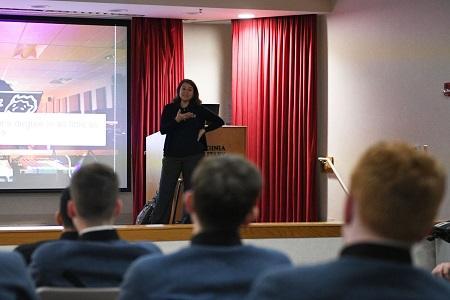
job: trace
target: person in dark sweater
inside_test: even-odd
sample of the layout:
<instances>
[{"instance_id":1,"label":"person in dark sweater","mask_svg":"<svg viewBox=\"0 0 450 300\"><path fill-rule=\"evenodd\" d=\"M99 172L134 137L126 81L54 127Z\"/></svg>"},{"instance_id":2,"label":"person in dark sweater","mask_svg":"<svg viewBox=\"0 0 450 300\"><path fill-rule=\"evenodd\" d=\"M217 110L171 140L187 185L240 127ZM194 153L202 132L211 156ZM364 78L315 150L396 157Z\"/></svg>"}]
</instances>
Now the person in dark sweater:
<instances>
[{"instance_id":1,"label":"person in dark sweater","mask_svg":"<svg viewBox=\"0 0 450 300\"><path fill-rule=\"evenodd\" d=\"M429 233L445 191L445 173L443 167L429 155L403 143L384 143L373 146L361 157L351 176L350 194L344 207L343 241L345 246L337 260L314 266L287 268L262 275L255 283L248 299L264 300L269 299L337 299L358 299L371 300L380 299L401 300L426 299L431 300L450 299L450 285L442 279L434 278L429 272L413 266L410 250L413 244L422 239Z\"/></svg>"},{"instance_id":2,"label":"person in dark sweater","mask_svg":"<svg viewBox=\"0 0 450 300\"><path fill-rule=\"evenodd\" d=\"M78 238L78 233L76 229L73 224L72 219L68 216L67 211L67 204L70 199L70 192L69 188L65 188L62 192L60 196L59 210L55 214L56 223L61 226L63 226L63 230L59 240L74 240ZM31 261L31 257L34 251L40 246L52 240L45 240L43 241L39 241L34 243L24 244L17 246L14 250L22 255L25 260L26 264L29 265Z\"/></svg>"},{"instance_id":3,"label":"person in dark sweater","mask_svg":"<svg viewBox=\"0 0 450 300\"><path fill-rule=\"evenodd\" d=\"M187 210L191 213L193 224L193 234L191 245L171 254L155 257L146 256L132 264L125 276L119 300L142 299L244 299L255 277L264 271L278 267L291 265L289 258L284 254L278 251L242 244L240 236L240 226L250 223L258 214L257 199L261 189L261 176L256 167L242 157L235 155L206 157L194 172L192 183L192 190L187 192L185 197Z\"/></svg>"},{"instance_id":4,"label":"person in dark sweater","mask_svg":"<svg viewBox=\"0 0 450 300\"><path fill-rule=\"evenodd\" d=\"M177 95L173 102L164 107L161 118L160 130L161 134L166 135L164 146L162 166L159 189L159 198L153 213L152 220L153 224L169 224L171 206L174 195L175 188L180 174L182 174L183 180L184 190L189 190L191 186L191 175L200 160L204 157L204 153L207 149L207 144L205 133L223 126L224 122L221 118L202 106L199 97L199 93L197 87L193 81L188 79L184 79L179 84L177 88Z\"/></svg>"}]
</instances>

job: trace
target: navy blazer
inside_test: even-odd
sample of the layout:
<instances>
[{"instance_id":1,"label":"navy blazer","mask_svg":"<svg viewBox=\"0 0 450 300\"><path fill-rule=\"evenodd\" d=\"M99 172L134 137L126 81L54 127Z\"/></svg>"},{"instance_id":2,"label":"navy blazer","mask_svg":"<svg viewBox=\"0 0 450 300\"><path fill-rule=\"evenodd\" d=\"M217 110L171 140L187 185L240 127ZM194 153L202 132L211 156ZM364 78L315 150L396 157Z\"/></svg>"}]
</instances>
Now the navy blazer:
<instances>
[{"instance_id":1,"label":"navy blazer","mask_svg":"<svg viewBox=\"0 0 450 300\"><path fill-rule=\"evenodd\" d=\"M161 256L145 257L134 262L126 274L121 289L120 300L147 299L243 299L247 294L254 279L258 274L278 266L292 265L289 258L280 252L247 245L236 245L226 246L194 244L190 246L172 254Z\"/></svg>"},{"instance_id":2,"label":"navy blazer","mask_svg":"<svg viewBox=\"0 0 450 300\"><path fill-rule=\"evenodd\" d=\"M28 273L24 262L21 256L15 252L0 252L0 299L4 300L23 299L37 299L33 283Z\"/></svg>"},{"instance_id":3,"label":"navy blazer","mask_svg":"<svg viewBox=\"0 0 450 300\"><path fill-rule=\"evenodd\" d=\"M30 267L31 274L37 286L50 286L67 287L71 286L86 287L111 287L120 285L124 274L129 265L137 258L144 255L161 253L160 249L154 244L149 242L143 243L130 243L119 239L116 230L104 230L102 231L90 232L80 236L79 240L71 241L65 241L61 240L47 243L39 247L32 256L32 261Z\"/></svg>"},{"instance_id":4,"label":"navy blazer","mask_svg":"<svg viewBox=\"0 0 450 300\"><path fill-rule=\"evenodd\" d=\"M23 244L16 247L14 250L15 251L21 254L25 261L27 265L29 265L31 261L31 257L34 251L40 246L46 243L55 240L42 240L44 241L40 241L33 243ZM66 231L61 234L60 239L61 240L74 240L78 238L78 233L75 231Z\"/></svg>"},{"instance_id":5,"label":"navy blazer","mask_svg":"<svg viewBox=\"0 0 450 300\"><path fill-rule=\"evenodd\" d=\"M401 263L378 259L372 259L356 257L342 257L335 261L315 266L290 268L267 273L256 281L248 298L261 300L274 299L281 299L285 300L294 299L310 299L321 300L329 299L338 300L342 299L351 300L378 300L382 299L397 300L426 300L450 299L450 284L441 279L433 278L430 273L405 263Z\"/></svg>"}]
</instances>

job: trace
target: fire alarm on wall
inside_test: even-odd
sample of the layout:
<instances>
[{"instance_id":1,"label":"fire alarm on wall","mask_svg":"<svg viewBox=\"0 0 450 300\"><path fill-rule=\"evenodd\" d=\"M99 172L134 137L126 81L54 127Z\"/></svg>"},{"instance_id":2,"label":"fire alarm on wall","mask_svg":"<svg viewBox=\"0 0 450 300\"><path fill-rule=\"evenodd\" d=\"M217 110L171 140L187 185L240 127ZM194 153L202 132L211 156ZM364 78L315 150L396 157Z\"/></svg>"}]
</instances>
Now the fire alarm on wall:
<instances>
[{"instance_id":1,"label":"fire alarm on wall","mask_svg":"<svg viewBox=\"0 0 450 300\"><path fill-rule=\"evenodd\" d=\"M450 95L450 82L446 82L445 84L444 82L444 89L442 91L445 96L449 97Z\"/></svg>"}]
</instances>

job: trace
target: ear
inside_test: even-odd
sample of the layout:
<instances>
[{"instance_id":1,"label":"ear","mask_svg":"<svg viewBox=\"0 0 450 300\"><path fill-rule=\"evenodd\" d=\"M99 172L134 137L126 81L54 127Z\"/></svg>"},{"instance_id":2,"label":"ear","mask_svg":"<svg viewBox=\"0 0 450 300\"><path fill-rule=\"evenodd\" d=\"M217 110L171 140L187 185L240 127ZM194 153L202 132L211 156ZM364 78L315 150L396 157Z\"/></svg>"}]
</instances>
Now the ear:
<instances>
[{"instance_id":1,"label":"ear","mask_svg":"<svg viewBox=\"0 0 450 300\"><path fill-rule=\"evenodd\" d=\"M354 217L355 204L353 199L352 196L348 196L346 199L345 205L344 208L344 222L345 224L349 224L353 221Z\"/></svg>"},{"instance_id":2,"label":"ear","mask_svg":"<svg viewBox=\"0 0 450 300\"><path fill-rule=\"evenodd\" d=\"M259 214L259 208L257 204L255 204L247 215L242 225L247 225L254 221L258 218Z\"/></svg>"},{"instance_id":3,"label":"ear","mask_svg":"<svg viewBox=\"0 0 450 300\"><path fill-rule=\"evenodd\" d=\"M119 216L122 210L123 206L123 202L119 197L116 201L114 211L114 217L115 217Z\"/></svg>"},{"instance_id":4,"label":"ear","mask_svg":"<svg viewBox=\"0 0 450 300\"><path fill-rule=\"evenodd\" d=\"M68 216L72 219L78 215L77 209L74 201L73 200L69 200L67 204L67 212Z\"/></svg>"},{"instance_id":5,"label":"ear","mask_svg":"<svg viewBox=\"0 0 450 300\"><path fill-rule=\"evenodd\" d=\"M55 212L55 220L57 225L63 226L63 220L62 215L59 210Z\"/></svg>"},{"instance_id":6,"label":"ear","mask_svg":"<svg viewBox=\"0 0 450 300\"><path fill-rule=\"evenodd\" d=\"M191 214L194 212L193 201L193 192L191 191L186 191L184 194L184 203L185 209L187 213Z\"/></svg>"}]
</instances>

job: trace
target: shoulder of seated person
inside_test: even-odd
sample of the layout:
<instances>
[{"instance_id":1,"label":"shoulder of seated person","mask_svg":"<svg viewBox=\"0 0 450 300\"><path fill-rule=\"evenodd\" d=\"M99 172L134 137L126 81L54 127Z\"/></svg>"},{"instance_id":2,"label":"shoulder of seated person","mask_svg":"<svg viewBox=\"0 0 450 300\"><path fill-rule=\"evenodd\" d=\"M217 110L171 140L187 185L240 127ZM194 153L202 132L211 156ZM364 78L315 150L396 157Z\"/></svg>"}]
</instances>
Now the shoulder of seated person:
<instances>
[{"instance_id":1,"label":"shoulder of seated person","mask_svg":"<svg viewBox=\"0 0 450 300\"><path fill-rule=\"evenodd\" d=\"M160 247L156 245L156 244L152 242L148 242L144 241L145 242L133 242L129 244L138 246L157 252L161 252L161 251Z\"/></svg>"},{"instance_id":2,"label":"shoulder of seated person","mask_svg":"<svg viewBox=\"0 0 450 300\"><path fill-rule=\"evenodd\" d=\"M164 253L160 252L156 252L141 256L134 261L133 265L133 269L136 269L141 271L142 272L146 272L149 270L153 270L154 267L158 268L162 266L167 266L168 262L170 265L172 262L173 256L177 254L175 253L174 253L166 255ZM151 268L150 269L147 267L151 266Z\"/></svg>"},{"instance_id":3,"label":"shoulder of seated person","mask_svg":"<svg viewBox=\"0 0 450 300\"><path fill-rule=\"evenodd\" d=\"M0 253L0 264L1 266L0 271L1 277L6 277L1 280L10 280L10 278L14 278L18 275L20 276L24 275L27 271L27 267L24 259L19 253L11 251L12 252L5 252Z\"/></svg>"},{"instance_id":4,"label":"shoulder of seated person","mask_svg":"<svg viewBox=\"0 0 450 300\"><path fill-rule=\"evenodd\" d=\"M263 254L271 256L283 257L287 258L288 256L284 253L283 252L278 250L261 247L250 245L243 245L243 248L248 249L248 250L256 253Z\"/></svg>"},{"instance_id":5,"label":"shoulder of seated person","mask_svg":"<svg viewBox=\"0 0 450 300\"><path fill-rule=\"evenodd\" d=\"M84 247L84 246L88 247L97 248L107 248L111 249L115 248L124 250L131 249L129 250L136 249L140 249L146 251L150 254L153 253L157 253L161 252L160 248L155 244L151 242L131 242L124 240L118 239L120 240L100 241L80 241L79 247Z\"/></svg>"},{"instance_id":6,"label":"shoulder of seated person","mask_svg":"<svg viewBox=\"0 0 450 300\"><path fill-rule=\"evenodd\" d=\"M23 260L22 256L18 253L13 251L0 251L0 260L2 264L7 263L15 263L18 261L23 261Z\"/></svg>"},{"instance_id":7,"label":"shoulder of seated person","mask_svg":"<svg viewBox=\"0 0 450 300\"><path fill-rule=\"evenodd\" d=\"M77 242L77 240L49 240L51 241L47 241L41 245L39 245L34 252L35 253L45 252L51 250L57 249L61 249L61 247L65 247L67 245Z\"/></svg>"}]
</instances>

